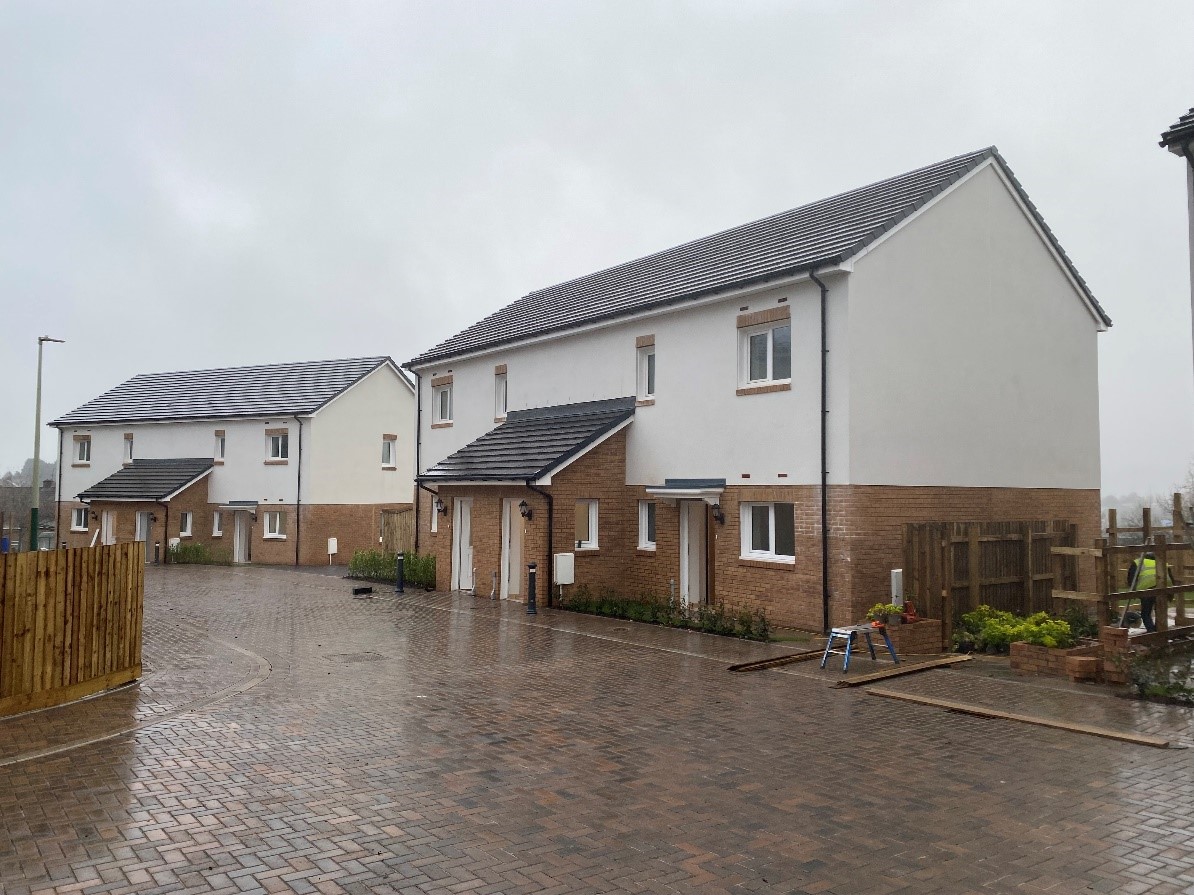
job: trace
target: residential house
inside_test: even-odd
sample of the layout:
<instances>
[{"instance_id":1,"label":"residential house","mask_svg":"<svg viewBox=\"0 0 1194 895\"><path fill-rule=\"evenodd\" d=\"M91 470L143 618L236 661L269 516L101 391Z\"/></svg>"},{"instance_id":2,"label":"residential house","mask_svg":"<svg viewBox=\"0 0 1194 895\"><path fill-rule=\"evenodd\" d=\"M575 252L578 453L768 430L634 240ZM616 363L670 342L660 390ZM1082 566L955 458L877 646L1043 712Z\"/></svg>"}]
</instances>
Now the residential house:
<instances>
[{"instance_id":1,"label":"residential house","mask_svg":"<svg viewBox=\"0 0 1194 895\"><path fill-rule=\"evenodd\" d=\"M410 509L413 493L415 398L413 384L387 356L138 375L50 423L60 432L59 531L71 546L137 540L146 542L149 559L175 542L205 544L237 563L306 564L346 564L355 549L377 549L381 511Z\"/></svg>"},{"instance_id":2,"label":"residential house","mask_svg":"<svg viewBox=\"0 0 1194 895\"><path fill-rule=\"evenodd\" d=\"M419 548L437 555L439 585L521 600L526 592L526 565L537 562L539 599L560 593L561 584L765 609L775 622L812 629L859 620L867 607L889 596L890 570L900 565L903 523L929 520L1070 519L1084 541L1098 535L1100 474L1097 335L1111 323L997 150L988 147L527 295L408 362L420 389Z\"/></svg>"},{"instance_id":3,"label":"residential house","mask_svg":"<svg viewBox=\"0 0 1194 895\"><path fill-rule=\"evenodd\" d=\"M1187 162L1186 173L1190 250L1189 259L1190 267L1192 323L1194 323L1194 107L1180 117L1161 137L1160 145L1175 154L1184 157ZM1194 327L1192 327L1192 345L1194 345Z\"/></svg>"}]
</instances>

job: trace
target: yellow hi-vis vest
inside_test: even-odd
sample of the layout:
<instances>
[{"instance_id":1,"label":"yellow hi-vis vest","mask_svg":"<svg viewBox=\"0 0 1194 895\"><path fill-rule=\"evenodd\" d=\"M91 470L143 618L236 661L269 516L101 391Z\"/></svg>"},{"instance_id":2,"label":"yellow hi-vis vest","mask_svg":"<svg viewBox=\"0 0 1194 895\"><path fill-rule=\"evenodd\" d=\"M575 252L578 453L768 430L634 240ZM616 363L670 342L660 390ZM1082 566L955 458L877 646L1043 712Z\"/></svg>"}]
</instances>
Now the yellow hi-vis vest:
<instances>
[{"instance_id":1,"label":"yellow hi-vis vest","mask_svg":"<svg viewBox=\"0 0 1194 895\"><path fill-rule=\"evenodd\" d=\"M1132 590L1137 591L1155 589L1157 585L1156 559L1144 558L1138 562L1137 577Z\"/></svg>"}]
</instances>

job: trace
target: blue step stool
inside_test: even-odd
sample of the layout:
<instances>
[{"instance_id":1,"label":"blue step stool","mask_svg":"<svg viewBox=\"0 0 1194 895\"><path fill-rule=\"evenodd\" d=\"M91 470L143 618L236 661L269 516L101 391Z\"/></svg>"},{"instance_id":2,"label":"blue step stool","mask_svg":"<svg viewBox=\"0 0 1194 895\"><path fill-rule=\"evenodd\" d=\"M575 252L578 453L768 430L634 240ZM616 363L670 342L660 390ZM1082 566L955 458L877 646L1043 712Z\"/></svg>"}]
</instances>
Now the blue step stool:
<instances>
[{"instance_id":1,"label":"blue step stool","mask_svg":"<svg viewBox=\"0 0 1194 895\"><path fill-rule=\"evenodd\" d=\"M878 632L882 637L894 663L899 665L899 660L889 637L885 626L876 627L868 623L857 625L832 628L820 666L824 670L830 655L844 655L843 673L848 672L852 649L859 634L864 635L872 660L878 660L872 638L872 633ZM844 649L833 649L837 641L844 641Z\"/></svg>"}]
</instances>

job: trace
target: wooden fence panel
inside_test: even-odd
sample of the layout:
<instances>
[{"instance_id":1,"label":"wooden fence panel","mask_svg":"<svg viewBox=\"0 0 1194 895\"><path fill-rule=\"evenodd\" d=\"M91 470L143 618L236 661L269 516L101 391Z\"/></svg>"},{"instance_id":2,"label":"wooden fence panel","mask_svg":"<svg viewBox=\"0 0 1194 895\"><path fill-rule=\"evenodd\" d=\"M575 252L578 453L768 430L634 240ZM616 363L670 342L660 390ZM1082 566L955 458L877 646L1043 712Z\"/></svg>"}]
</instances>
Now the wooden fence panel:
<instances>
[{"instance_id":1,"label":"wooden fence panel","mask_svg":"<svg viewBox=\"0 0 1194 895\"><path fill-rule=\"evenodd\" d=\"M382 546L385 552L394 553L402 552L409 553L414 552L415 513L413 509L404 510L383 510L381 517Z\"/></svg>"},{"instance_id":2,"label":"wooden fence panel","mask_svg":"<svg viewBox=\"0 0 1194 895\"><path fill-rule=\"evenodd\" d=\"M48 551L0 554L0 716L65 702L136 679L141 673L141 640L143 616L144 570L143 543L124 544Z\"/></svg>"}]
</instances>

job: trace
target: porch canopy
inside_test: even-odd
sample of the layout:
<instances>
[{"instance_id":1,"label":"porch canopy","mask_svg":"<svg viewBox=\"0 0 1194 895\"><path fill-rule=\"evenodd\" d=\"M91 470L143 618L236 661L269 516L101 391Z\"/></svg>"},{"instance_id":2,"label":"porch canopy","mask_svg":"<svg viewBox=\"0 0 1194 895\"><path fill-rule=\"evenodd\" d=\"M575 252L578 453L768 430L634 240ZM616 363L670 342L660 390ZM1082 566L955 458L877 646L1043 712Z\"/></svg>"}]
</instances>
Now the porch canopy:
<instances>
[{"instance_id":1,"label":"porch canopy","mask_svg":"<svg viewBox=\"0 0 1194 895\"><path fill-rule=\"evenodd\" d=\"M84 502L102 501L141 502L167 502L188 487L211 473L214 467L214 460L210 458L170 458L166 459L136 459L113 474L77 495Z\"/></svg>"},{"instance_id":2,"label":"porch canopy","mask_svg":"<svg viewBox=\"0 0 1194 895\"><path fill-rule=\"evenodd\" d=\"M723 479L666 479L662 486L648 486L646 490L648 494L665 503L671 504L681 500L702 500L711 505L718 505L727 481Z\"/></svg>"},{"instance_id":3,"label":"porch canopy","mask_svg":"<svg viewBox=\"0 0 1194 895\"><path fill-rule=\"evenodd\" d=\"M422 483L507 485L550 484L551 476L632 422L635 409L635 397L586 402L510 412L505 422L441 461L416 479Z\"/></svg>"}]
</instances>

